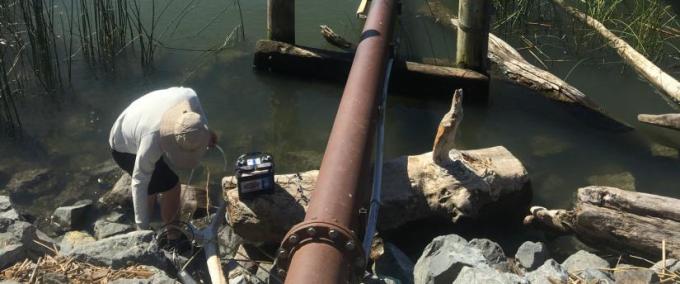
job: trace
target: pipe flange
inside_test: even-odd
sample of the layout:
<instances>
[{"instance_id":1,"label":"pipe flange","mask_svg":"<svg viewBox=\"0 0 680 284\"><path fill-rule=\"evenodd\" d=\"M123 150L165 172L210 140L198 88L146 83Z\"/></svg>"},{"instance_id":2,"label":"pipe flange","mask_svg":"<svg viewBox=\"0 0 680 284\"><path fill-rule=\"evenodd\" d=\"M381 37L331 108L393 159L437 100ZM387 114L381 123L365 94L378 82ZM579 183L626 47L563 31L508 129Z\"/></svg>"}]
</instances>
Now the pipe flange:
<instances>
[{"instance_id":1,"label":"pipe flange","mask_svg":"<svg viewBox=\"0 0 680 284\"><path fill-rule=\"evenodd\" d=\"M276 270L280 277L284 277L287 272L294 253L303 246L309 243L325 243L333 246L342 252L348 261L348 270L352 270L352 276L361 279L365 271L365 255L361 243L353 232L336 223L324 221L306 221L298 224L292 228L284 238L277 252L276 265Z\"/></svg>"}]
</instances>

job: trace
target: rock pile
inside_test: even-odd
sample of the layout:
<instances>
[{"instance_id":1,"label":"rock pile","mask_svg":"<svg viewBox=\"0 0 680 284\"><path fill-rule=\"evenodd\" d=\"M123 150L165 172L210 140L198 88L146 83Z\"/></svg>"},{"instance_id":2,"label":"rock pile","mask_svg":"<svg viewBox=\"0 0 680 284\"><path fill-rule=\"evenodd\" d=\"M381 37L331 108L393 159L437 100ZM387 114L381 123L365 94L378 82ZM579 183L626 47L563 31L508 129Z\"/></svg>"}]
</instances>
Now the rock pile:
<instances>
[{"instance_id":1,"label":"rock pile","mask_svg":"<svg viewBox=\"0 0 680 284\"><path fill-rule=\"evenodd\" d=\"M0 280L14 280L27 281L29 276L35 279L50 279L54 283L67 283L80 274L73 272L79 269L105 275L117 275L118 283L176 283L167 273L175 273L170 261L154 241L154 231L138 231L127 233L129 227L121 228L112 221L117 221L121 218L113 213L96 222L100 225L97 233L99 240L95 239L85 232L71 231L60 237L61 242L51 239L30 223L24 221L16 211L8 196L0 196L0 257ZM52 219L65 229L83 226L82 221L92 204L92 201L83 201L71 206L57 208ZM60 261L74 266L68 274L62 269L49 269ZM148 272L133 274L128 267L144 265L143 270ZM139 279L124 279L120 275L147 276ZM36 270L40 276L30 276ZM81 269L76 263L87 267ZM116 274L116 269L120 269L121 273ZM41 269L27 269L37 267ZM97 265L104 268L99 269Z\"/></svg>"},{"instance_id":2,"label":"rock pile","mask_svg":"<svg viewBox=\"0 0 680 284\"><path fill-rule=\"evenodd\" d=\"M649 268L634 267L626 264L620 264L614 268L605 260L594 254L581 250L570 256L561 264L550 257L545 245L539 242L526 242L520 246L514 258L507 258L498 244L485 239L475 239L469 242L457 235L448 235L435 238L425 249L415 265L412 279L402 279L403 283L427 284L454 283L505 283L512 284L519 283L542 284L567 283L635 283L642 284L660 283L660 275L666 275L670 273L680 273L680 261L673 259L667 259L665 265L660 262Z\"/></svg>"}]
</instances>

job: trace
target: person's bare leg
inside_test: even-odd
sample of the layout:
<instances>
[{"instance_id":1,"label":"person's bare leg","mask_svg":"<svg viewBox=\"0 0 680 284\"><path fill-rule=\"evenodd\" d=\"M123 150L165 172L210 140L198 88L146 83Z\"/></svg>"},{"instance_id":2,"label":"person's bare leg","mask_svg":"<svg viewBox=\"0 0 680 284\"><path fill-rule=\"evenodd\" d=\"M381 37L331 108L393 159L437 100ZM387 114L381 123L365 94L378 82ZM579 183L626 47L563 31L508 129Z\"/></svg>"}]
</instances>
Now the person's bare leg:
<instances>
[{"instance_id":1,"label":"person's bare leg","mask_svg":"<svg viewBox=\"0 0 680 284\"><path fill-rule=\"evenodd\" d=\"M158 194L152 194L154 195L149 195L147 199L148 216L151 218L153 216L156 204Z\"/></svg>"},{"instance_id":2,"label":"person's bare leg","mask_svg":"<svg viewBox=\"0 0 680 284\"><path fill-rule=\"evenodd\" d=\"M161 202L161 217L163 221L166 225L176 221L179 214L180 204L181 187L179 182L170 190L162 193Z\"/></svg>"}]
</instances>

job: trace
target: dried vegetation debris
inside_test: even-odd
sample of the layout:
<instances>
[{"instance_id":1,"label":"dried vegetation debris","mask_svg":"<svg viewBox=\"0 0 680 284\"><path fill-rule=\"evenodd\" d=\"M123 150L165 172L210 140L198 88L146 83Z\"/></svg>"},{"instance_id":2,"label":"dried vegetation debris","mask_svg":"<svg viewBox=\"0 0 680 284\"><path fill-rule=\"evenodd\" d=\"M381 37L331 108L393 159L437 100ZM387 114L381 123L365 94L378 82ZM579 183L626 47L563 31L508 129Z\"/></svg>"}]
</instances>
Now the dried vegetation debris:
<instances>
[{"instance_id":1,"label":"dried vegetation debris","mask_svg":"<svg viewBox=\"0 0 680 284\"><path fill-rule=\"evenodd\" d=\"M35 281L41 282L40 278L45 276L63 278L64 282L73 283L105 283L119 279L149 279L157 273L147 267L139 265L131 266L119 269L113 269L109 267L97 266L84 262L78 261L68 257L62 256L57 256L53 257L48 255L39 259L35 263L27 259L22 262L19 262L3 270L0 274L0 280L12 280L32 283Z\"/></svg>"}]
</instances>

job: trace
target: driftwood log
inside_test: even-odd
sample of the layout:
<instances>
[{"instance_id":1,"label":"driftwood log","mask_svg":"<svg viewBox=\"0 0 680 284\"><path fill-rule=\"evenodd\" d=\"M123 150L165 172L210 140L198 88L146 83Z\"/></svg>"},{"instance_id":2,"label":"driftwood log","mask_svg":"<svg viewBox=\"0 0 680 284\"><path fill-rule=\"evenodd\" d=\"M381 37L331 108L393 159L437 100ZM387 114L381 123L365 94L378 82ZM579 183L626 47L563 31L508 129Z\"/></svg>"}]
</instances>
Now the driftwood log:
<instances>
[{"instance_id":1,"label":"driftwood log","mask_svg":"<svg viewBox=\"0 0 680 284\"><path fill-rule=\"evenodd\" d=\"M676 130L680 130L680 114L663 114L659 115L645 114L638 114L638 121L649 124Z\"/></svg>"},{"instance_id":2,"label":"driftwood log","mask_svg":"<svg viewBox=\"0 0 680 284\"><path fill-rule=\"evenodd\" d=\"M486 149L458 151L452 149L449 154L453 162L443 167L433 163L431 152L419 155L403 156L384 163L382 202L377 229L382 230L393 229L410 222L427 218L442 217L455 222L464 217L474 218L478 217L503 216L509 215L509 208L526 211L531 194L528 185L528 175L521 162L506 149L500 146ZM277 186L273 194L265 194L249 199L239 199L234 176L225 177L222 182L228 204L228 221L237 233L250 243L278 243L292 226L303 220L308 201L315 186L318 171L310 171L295 174L277 175L275 179Z\"/></svg>"},{"instance_id":3,"label":"driftwood log","mask_svg":"<svg viewBox=\"0 0 680 284\"><path fill-rule=\"evenodd\" d=\"M621 57L643 77L662 93L668 99L676 104L680 104L680 82L665 72L641 54L626 42L613 33L604 25L600 22L584 13L570 6L563 0L552 0L559 6L574 17L586 24L601 34L612 48L616 50Z\"/></svg>"},{"instance_id":4,"label":"driftwood log","mask_svg":"<svg viewBox=\"0 0 680 284\"><path fill-rule=\"evenodd\" d=\"M489 40L488 55L490 60L508 80L536 91L550 99L573 106L591 113L609 123L616 128L627 129L631 129L630 126L611 117L606 111L591 100L582 92L573 86L551 73L536 66L529 63L526 59L521 56L517 50L497 36L489 32ZM455 32L458 27L458 21L453 13L439 0L428 1L429 8L423 14L434 18L437 23Z\"/></svg>"},{"instance_id":5,"label":"driftwood log","mask_svg":"<svg viewBox=\"0 0 680 284\"><path fill-rule=\"evenodd\" d=\"M433 159L434 163L444 166L447 163L451 161L449 155L450 151L455 147L455 139L458 128L463 118L463 107L462 103L463 99L463 89L459 89L454 92L450 109L443 117L439 124L433 145Z\"/></svg>"},{"instance_id":6,"label":"driftwood log","mask_svg":"<svg viewBox=\"0 0 680 284\"><path fill-rule=\"evenodd\" d=\"M666 241L665 249L667 255L675 258L680 257L680 200L650 194L626 191L610 187L590 186L578 190L576 203L573 210L550 210L540 207L533 207L530 215L526 217L525 222L539 225L564 233L573 233L581 240L594 247L626 252L658 259L662 254L662 241Z\"/></svg>"},{"instance_id":7,"label":"driftwood log","mask_svg":"<svg viewBox=\"0 0 680 284\"><path fill-rule=\"evenodd\" d=\"M334 32L329 26L325 25L320 26L321 33L325 40L332 45L342 49L349 50L353 50L357 47L353 44L340 35Z\"/></svg>"}]
</instances>

